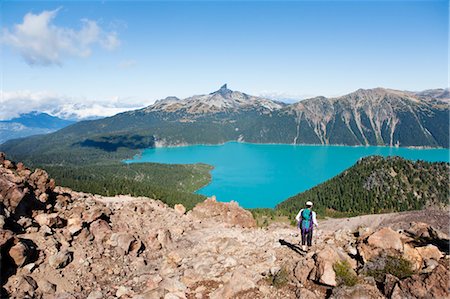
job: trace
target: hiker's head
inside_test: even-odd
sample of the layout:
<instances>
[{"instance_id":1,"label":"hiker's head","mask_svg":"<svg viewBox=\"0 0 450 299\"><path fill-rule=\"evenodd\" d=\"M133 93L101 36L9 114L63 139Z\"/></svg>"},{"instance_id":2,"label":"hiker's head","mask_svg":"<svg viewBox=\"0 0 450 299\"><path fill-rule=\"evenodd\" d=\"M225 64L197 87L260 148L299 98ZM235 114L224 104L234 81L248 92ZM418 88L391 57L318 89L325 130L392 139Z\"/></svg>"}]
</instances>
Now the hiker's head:
<instances>
[{"instance_id":1,"label":"hiker's head","mask_svg":"<svg viewBox=\"0 0 450 299\"><path fill-rule=\"evenodd\" d=\"M306 207L309 208L310 208L314 205L313 204L311 201L307 201L306 203Z\"/></svg>"}]
</instances>

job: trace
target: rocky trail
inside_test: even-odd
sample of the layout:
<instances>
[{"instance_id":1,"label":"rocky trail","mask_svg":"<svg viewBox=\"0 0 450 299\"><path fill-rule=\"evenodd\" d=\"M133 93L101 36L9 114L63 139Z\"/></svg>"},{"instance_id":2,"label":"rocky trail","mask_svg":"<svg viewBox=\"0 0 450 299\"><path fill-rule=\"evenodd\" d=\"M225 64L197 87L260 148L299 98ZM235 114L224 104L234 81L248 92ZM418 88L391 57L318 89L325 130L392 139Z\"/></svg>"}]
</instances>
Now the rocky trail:
<instances>
[{"instance_id":1,"label":"rocky trail","mask_svg":"<svg viewBox=\"0 0 450 299\"><path fill-rule=\"evenodd\" d=\"M2 298L136 298L330 298L444 298L449 296L448 213L441 211L423 211L381 215L373 215L344 219L330 219L319 222L320 229L315 232L315 243L308 253L300 251L298 230L286 224L274 223L266 228L257 228L251 213L239 207L237 203L220 203L211 198L187 212L181 204L171 208L159 201L146 198L134 198L127 196L105 197L77 192L57 186L43 170L30 171L21 163L13 163L0 154L0 237ZM405 260L412 272L404 267Z\"/></svg>"}]
</instances>

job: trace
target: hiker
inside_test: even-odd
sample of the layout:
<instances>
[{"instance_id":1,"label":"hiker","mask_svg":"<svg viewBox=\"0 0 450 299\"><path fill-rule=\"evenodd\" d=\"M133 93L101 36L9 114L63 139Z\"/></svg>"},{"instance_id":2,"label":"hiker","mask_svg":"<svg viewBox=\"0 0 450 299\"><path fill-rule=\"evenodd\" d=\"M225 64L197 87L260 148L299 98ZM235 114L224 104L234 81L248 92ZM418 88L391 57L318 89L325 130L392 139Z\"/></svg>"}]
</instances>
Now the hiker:
<instances>
[{"instance_id":1,"label":"hiker","mask_svg":"<svg viewBox=\"0 0 450 299\"><path fill-rule=\"evenodd\" d=\"M300 210L296 217L299 229L301 230L301 236L302 250L307 251L306 243L308 247L312 246L312 242L313 228L314 224L318 228L318 224L316 218L316 213L312 209L313 203L309 200L306 204L306 208Z\"/></svg>"}]
</instances>

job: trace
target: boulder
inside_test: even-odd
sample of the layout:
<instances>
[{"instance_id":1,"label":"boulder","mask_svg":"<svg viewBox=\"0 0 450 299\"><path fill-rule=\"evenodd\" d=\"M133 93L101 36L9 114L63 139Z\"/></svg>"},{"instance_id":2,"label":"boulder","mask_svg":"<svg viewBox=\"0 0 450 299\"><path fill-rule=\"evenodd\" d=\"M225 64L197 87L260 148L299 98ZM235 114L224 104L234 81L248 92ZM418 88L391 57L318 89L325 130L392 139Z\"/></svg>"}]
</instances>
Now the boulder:
<instances>
[{"instance_id":1,"label":"boulder","mask_svg":"<svg viewBox=\"0 0 450 299\"><path fill-rule=\"evenodd\" d=\"M70 234L73 235L74 235L81 231L83 227L83 223L81 218L79 217L72 217L67 220L67 228Z\"/></svg>"},{"instance_id":2,"label":"boulder","mask_svg":"<svg viewBox=\"0 0 450 299\"><path fill-rule=\"evenodd\" d=\"M158 230L157 239L161 245L162 248L166 248L171 245L172 241L172 237L170 231L167 229L163 229L159 231Z\"/></svg>"},{"instance_id":3,"label":"boulder","mask_svg":"<svg viewBox=\"0 0 450 299\"><path fill-rule=\"evenodd\" d=\"M111 233L111 229L109 225L106 221L102 219L99 219L91 223L90 227L90 231L96 241L100 243L104 241Z\"/></svg>"},{"instance_id":4,"label":"boulder","mask_svg":"<svg viewBox=\"0 0 450 299\"><path fill-rule=\"evenodd\" d=\"M329 298L340 299L383 299L385 298L381 293L375 286L366 284L358 284L352 287L344 286L339 287L333 289L332 294Z\"/></svg>"},{"instance_id":5,"label":"boulder","mask_svg":"<svg viewBox=\"0 0 450 299\"><path fill-rule=\"evenodd\" d=\"M118 233L113 233L110 238L109 240L109 244L114 247L117 247L118 250L121 255L128 254L131 249L133 243L137 242L134 236L128 233L122 232Z\"/></svg>"},{"instance_id":6,"label":"boulder","mask_svg":"<svg viewBox=\"0 0 450 299\"><path fill-rule=\"evenodd\" d=\"M385 278L383 284L383 291L385 296L389 298L390 298L394 288L396 285L400 280L395 276L388 273L388 274L385 275Z\"/></svg>"},{"instance_id":7,"label":"boulder","mask_svg":"<svg viewBox=\"0 0 450 299\"><path fill-rule=\"evenodd\" d=\"M433 259L428 259L430 260L426 260L424 264L425 264L425 266L422 270L421 273L429 273L433 271L439 264L439 262Z\"/></svg>"},{"instance_id":8,"label":"boulder","mask_svg":"<svg viewBox=\"0 0 450 299\"><path fill-rule=\"evenodd\" d=\"M26 229L32 226L33 224L32 220L31 218L22 216L22 217L19 218L16 223L20 225L23 229Z\"/></svg>"},{"instance_id":9,"label":"boulder","mask_svg":"<svg viewBox=\"0 0 450 299\"><path fill-rule=\"evenodd\" d=\"M392 299L415 298L450 298L449 285L449 267L448 262L439 264L430 274L418 274L406 279L402 280L395 286L391 296Z\"/></svg>"},{"instance_id":10,"label":"boulder","mask_svg":"<svg viewBox=\"0 0 450 299\"><path fill-rule=\"evenodd\" d=\"M368 245L376 248L380 248L383 250L393 249L402 253L403 249L403 244L401 240L401 235L390 228L386 227L381 229L368 237L367 241Z\"/></svg>"},{"instance_id":11,"label":"boulder","mask_svg":"<svg viewBox=\"0 0 450 299\"><path fill-rule=\"evenodd\" d=\"M35 192L38 197L41 194L46 192L51 186L49 178L47 172L41 169L36 169L30 176L30 184L38 190L40 192Z\"/></svg>"},{"instance_id":12,"label":"boulder","mask_svg":"<svg viewBox=\"0 0 450 299\"><path fill-rule=\"evenodd\" d=\"M444 250L448 249L450 245L450 238L448 234L439 230L432 226L428 224L419 222L417 223L411 223L409 228L405 230L405 233L412 237L416 240L425 243L431 243L436 244L440 249Z\"/></svg>"},{"instance_id":13,"label":"boulder","mask_svg":"<svg viewBox=\"0 0 450 299\"><path fill-rule=\"evenodd\" d=\"M40 291L45 294L54 294L56 291L56 285L52 283L45 279L42 279L37 281L37 284Z\"/></svg>"},{"instance_id":14,"label":"boulder","mask_svg":"<svg viewBox=\"0 0 450 299\"><path fill-rule=\"evenodd\" d=\"M105 218L105 219L109 217L111 213L110 209L105 206L94 206L87 211L83 212L82 220L87 223L91 223L101 218Z\"/></svg>"},{"instance_id":15,"label":"boulder","mask_svg":"<svg viewBox=\"0 0 450 299\"><path fill-rule=\"evenodd\" d=\"M404 247L403 258L411 262L412 267L414 271L418 271L422 268L423 262L423 258L422 256L417 249L408 244L405 244Z\"/></svg>"},{"instance_id":16,"label":"boulder","mask_svg":"<svg viewBox=\"0 0 450 299\"><path fill-rule=\"evenodd\" d=\"M58 213L52 213L50 214L42 213L35 216L34 219L39 225L40 226L45 226L43 225L50 227L50 228L61 227L63 226L63 220L59 217Z\"/></svg>"},{"instance_id":17,"label":"boulder","mask_svg":"<svg viewBox=\"0 0 450 299\"><path fill-rule=\"evenodd\" d=\"M175 204L174 209L176 213L177 211L177 214L182 215L186 213L186 208L181 204Z\"/></svg>"},{"instance_id":18,"label":"boulder","mask_svg":"<svg viewBox=\"0 0 450 299\"><path fill-rule=\"evenodd\" d=\"M9 230L0 229L0 249L5 246L6 246L12 242L13 242L16 237L15 236L13 232Z\"/></svg>"},{"instance_id":19,"label":"boulder","mask_svg":"<svg viewBox=\"0 0 450 299\"><path fill-rule=\"evenodd\" d=\"M403 247L402 236L388 227L381 229L370 235L366 239L362 238L359 239L359 243L357 247L358 252L362 259L365 263L369 261L383 253L385 253L393 255L397 255L403 253Z\"/></svg>"},{"instance_id":20,"label":"boulder","mask_svg":"<svg viewBox=\"0 0 450 299\"><path fill-rule=\"evenodd\" d=\"M21 186L14 183L9 180L0 172L0 199L8 211L15 212L15 210L19 205L20 202L25 198L29 191L29 188L22 188Z\"/></svg>"},{"instance_id":21,"label":"boulder","mask_svg":"<svg viewBox=\"0 0 450 299\"><path fill-rule=\"evenodd\" d=\"M168 264L173 266L176 267L180 266L182 261L182 258L179 253L175 251L170 251L166 256L166 260Z\"/></svg>"},{"instance_id":22,"label":"boulder","mask_svg":"<svg viewBox=\"0 0 450 299\"><path fill-rule=\"evenodd\" d=\"M347 262L353 270L357 265L355 260L351 259L344 251L338 248L332 247L329 245L315 255L316 263L316 272L315 279L319 282L326 285L333 286L337 285L336 279L336 275L333 268L334 264L338 262Z\"/></svg>"},{"instance_id":23,"label":"boulder","mask_svg":"<svg viewBox=\"0 0 450 299\"><path fill-rule=\"evenodd\" d=\"M14 262L17 267L21 267L31 260L35 254L36 252L36 247L30 242L28 242L23 239L18 239L15 245L11 247L8 253L11 258L12 258Z\"/></svg>"},{"instance_id":24,"label":"boulder","mask_svg":"<svg viewBox=\"0 0 450 299\"><path fill-rule=\"evenodd\" d=\"M103 295L101 291L94 291L90 292L87 298L88 299L102 299L103 297Z\"/></svg>"},{"instance_id":25,"label":"boulder","mask_svg":"<svg viewBox=\"0 0 450 299\"><path fill-rule=\"evenodd\" d=\"M200 220L209 219L213 218L219 221L233 226L250 227L256 227L256 222L251 213L251 212L240 207L237 202L232 201L228 203L217 202L215 196L209 198L203 202L197 204L191 212L191 214L195 219Z\"/></svg>"},{"instance_id":26,"label":"boulder","mask_svg":"<svg viewBox=\"0 0 450 299\"><path fill-rule=\"evenodd\" d=\"M66 267L73 259L73 253L66 250L62 250L56 254L49 257L49 265L55 269L58 269Z\"/></svg>"},{"instance_id":27,"label":"boulder","mask_svg":"<svg viewBox=\"0 0 450 299\"><path fill-rule=\"evenodd\" d=\"M439 249L435 246L430 244L429 245L421 247L417 247L416 249L418 253L423 259L423 260L427 261L431 259L438 261L443 257L443 255Z\"/></svg>"},{"instance_id":28,"label":"boulder","mask_svg":"<svg viewBox=\"0 0 450 299\"><path fill-rule=\"evenodd\" d=\"M300 288L296 290L296 298L301 299L318 299L321 298L312 291L306 288Z\"/></svg>"},{"instance_id":29,"label":"boulder","mask_svg":"<svg viewBox=\"0 0 450 299\"><path fill-rule=\"evenodd\" d=\"M0 229L1 231L4 227L6 218L4 215L0 215Z\"/></svg>"},{"instance_id":30,"label":"boulder","mask_svg":"<svg viewBox=\"0 0 450 299\"><path fill-rule=\"evenodd\" d=\"M2 164L3 164L3 166L7 169L11 169L15 168L15 166L14 162L5 159Z\"/></svg>"},{"instance_id":31,"label":"boulder","mask_svg":"<svg viewBox=\"0 0 450 299\"><path fill-rule=\"evenodd\" d=\"M117 289L115 296L116 295L117 298L127 297L128 299L132 294L133 296L133 292L129 287L121 286Z\"/></svg>"},{"instance_id":32,"label":"boulder","mask_svg":"<svg viewBox=\"0 0 450 299\"><path fill-rule=\"evenodd\" d=\"M147 281L146 284L146 291L150 291L158 288L160 283L163 279L159 274L156 274L149 276Z\"/></svg>"},{"instance_id":33,"label":"boulder","mask_svg":"<svg viewBox=\"0 0 450 299\"><path fill-rule=\"evenodd\" d=\"M223 285L223 286L218 288L217 290L210 294L210 299L229 299L234 297L234 295L240 292L251 289L256 287L255 283L252 279L252 273L248 271L248 270L241 266L234 271L231 276L230 280Z\"/></svg>"},{"instance_id":34,"label":"boulder","mask_svg":"<svg viewBox=\"0 0 450 299\"><path fill-rule=\"evenodd\" d=\"M315 265L313 260L311 259L301 259L297 264L294 270L294 275L295 277L300 283L305 284L312 270L314 269Z\"/></svg>"},{"instance_id":35,"label":"boulder","mask_svg":"<svg viewBox=\"0 0 450 299\"><path fill-rule=\"evenodd\" d=\"M25 275L19 279L16 292L13 294L18 298L34 298L35 296L35 291L38 287L38 286L35 280L30 276Z\"/></svg>"}]
</instances>

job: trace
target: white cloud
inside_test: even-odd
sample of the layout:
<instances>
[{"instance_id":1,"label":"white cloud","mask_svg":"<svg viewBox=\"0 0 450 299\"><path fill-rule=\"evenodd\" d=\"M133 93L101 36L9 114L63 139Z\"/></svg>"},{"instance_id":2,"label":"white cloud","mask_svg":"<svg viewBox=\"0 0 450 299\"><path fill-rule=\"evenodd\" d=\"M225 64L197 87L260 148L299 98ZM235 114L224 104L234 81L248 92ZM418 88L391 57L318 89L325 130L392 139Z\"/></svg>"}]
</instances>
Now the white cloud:
<instances>
[{"instance_id":1,"label":"white cloud","mask_svg":"<svg viewBox=\"0 0 450 299\"><path fill-rule=\"evenodd\" d=\"M135 60L129 59L131 60L126 60L122 61L118 64L119 68L125 69L133 67L137 64L137 61Z\"/></svg>"},{"instance_id":2,"label":"white cloud","mask_svg":"<svg viewBox=\"0 0 450 299\"><path fill-rule=\"evenodd\" d=\"M140 101L136 99L126 99L118 97L107 99L88 99L81 97L75 98L48 92L36 92L24 91L6 92L1 92L0 101L0 105L2 108L0 111L0 120L7 120L18 116L21 114L33 111L45 112L52 115L67 119L84 119L96 117L105 117L114 115L121 112L137 109L149 105L149 103Z\"/></svg>"},{"instance_id":3,"label":"white cloud","mask_svg":"<svg viewBox=\"0 0 450 299\"><path fill-rule=\"evenodd\" d=\"M309 98L314 97L313 95L303 94L293 94L284 92L276 91L263 90L257 94L261 97L262 97L274 100L281 101L289 103L297 102L298 101Z\"/></svg>"},{"instance_id":4,"label":"white cloud","mask_svg":"<svg viewBox=\"0 0 450 299\"><path fill-rule=\"evenodd\" d=\"M4 28L2 33L1 40L2 43L8 45L19 53L29 65L49 66L50 65L61 65L64 59L71 56L80 57L85 57L90 56L94 45L98 45L107 50L113 50L121 44L116 32L107 32L100 27L97 22L87 19L81 19L81 28L77 30L65 27L58 26L53 23L60 9L56 9L51 11L44 11L39 14L27 13L24 17L22 23L14 25L11 29Z\"/></svg>"}]
</instances>

